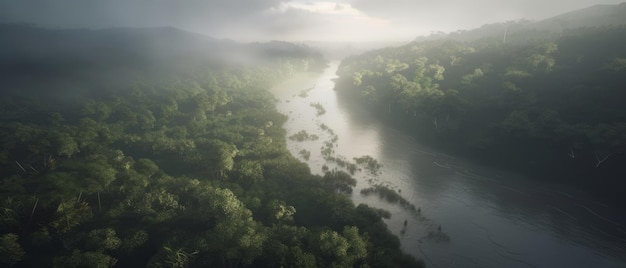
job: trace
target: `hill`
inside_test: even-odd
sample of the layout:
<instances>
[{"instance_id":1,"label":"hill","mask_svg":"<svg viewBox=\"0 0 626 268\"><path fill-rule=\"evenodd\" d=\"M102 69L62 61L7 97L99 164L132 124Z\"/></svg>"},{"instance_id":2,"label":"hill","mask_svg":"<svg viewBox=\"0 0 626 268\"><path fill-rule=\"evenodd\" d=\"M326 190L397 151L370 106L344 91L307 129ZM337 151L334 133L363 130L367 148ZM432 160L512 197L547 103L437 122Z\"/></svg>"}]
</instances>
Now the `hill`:
<instances>
[{"instance_id":1,"label":"hill","mask_svg":"<svg viewBox=\"0 0 626 268\"><path fill-rule=\"evenodd\" d=\"M486 38L498 38L502 40L507 36L508 40L515 34L521 38L536 38L540 36L546 37L552 35L558 34L562 32L585 27L588 28L626 25L626 3L614 5L597 5L586 8L565 13L549 18L538 21L532 21L525 19L487 24L476 29L466 30L461 30L450 33L438 33L427 36L417 37L417 41L444 39L452 39L460 41L474 41Z\"/></svg>"},{"instance_id":2,"label":"hill","mask_svg":"<svg viewBox=\"0 0 626 268\"><path fill-rule=\"evenodd\" d=\"M220 40L199 34L170 27L148 28L121 28L93 30L89 29L54 29L40 28L27 25L0 25L0 67L0 76L5 88L1 94L12 90L29 91L43 84L47 85L47 90L38 94L66 95L79 94L83 84L97 85L102 89L122 88L127 81L147 81L158 83L181 75L188 76L201 70L231 68L273 66L279 69L287 67L286 73L292 73L298 70L318 70L325 65L325 61L318 51L306 46L283 42L257 43L239 43L229 40ZM292 62L290 66L282 65L281 60Z\"/></svg>"},{"instance_id":3,"label":"hill","mask_svg":"<svg viewBox=\"0 0 626 268\"><path fill-rule=\"evenodd\" d=\"M0 36L4 39L0 46L0 74L12 74L27 69L26 73L41 72L40 74L53 73L61 71L72 72L88 69L119 69L151 71L174 71L195 68L202 65L249 65L260 64L269 59L284 58L308 58L312 63L310 69L323 67L323 60L319 52L306 46L283 42L257 43L239 43L229 40L220 40L199 34L170 27L148 28L122 28L91 30L87 29L49 29L33 27L28 25L0 25Z\"/></svg>"},{"instance_id":4,"label":"hill","mask_svg":"<svg viewBox=\"0 0 626 268\"><path fill-rule=\"evenodd\" d=\"M536 178L570 184L578 184L604 198L623 201L626 175L626 110L622 103L626 96L622 87L626 82L626 26L604 26L568 30L557 35L534 31L520 31L511 33L505 44L502 36L480 38L474 41L458 41L455 37L413 42L402 47L381 49L345 59L340 65L337 91L367 106L378 115L417 136L418 140L464 155L473 160L511 169Z\"/></svg>"},{"instance_id":5,"label":"hill","mask_svg":"<svg viewBox=\"0 0 626 268\"><path fill-rule=\"evenodd\" d=\"M587 8L569 12L546 19L529 25L529 28L542 30L560 31L585 27L617 26L626 24L626 3L622 3L615 5L596 5Z\"/></svg>"}]
</instances>

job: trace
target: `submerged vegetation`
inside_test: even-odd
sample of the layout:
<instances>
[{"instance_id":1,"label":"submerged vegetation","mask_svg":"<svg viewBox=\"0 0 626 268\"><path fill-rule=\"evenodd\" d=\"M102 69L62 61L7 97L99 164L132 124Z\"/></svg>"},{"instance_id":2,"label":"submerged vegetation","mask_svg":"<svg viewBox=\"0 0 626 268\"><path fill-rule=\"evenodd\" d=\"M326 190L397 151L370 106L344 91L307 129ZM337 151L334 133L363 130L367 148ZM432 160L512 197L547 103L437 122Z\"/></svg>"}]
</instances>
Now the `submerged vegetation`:
<instances>
[{"instance_id":1,"label":"submerged vegetation","mask_svg":"<svg viewBox=\"0 0 626 268\"><path fill-rule=\"evenodd\" d=\"M310 106L315 108L316 110L316 115L319 116L320 116L326 113L326 111L324 107L319 103L310 103Z\"/></svg>"},{"instance_id":2,"label":"submerged vegetation","mask_svg":"<svg viewBox=\"0 0 626 268\"><path fill-rule=\"evenodd\" d=\"M335 151L334 149L337 145L338 139L339 139L338 135L334 133L334 131L324 124L321 124L320 128L324 131L331 135L330 140L324 141L323 145L320 149L320 152L325 161L334 163L337 167L346 169L351 175L355 175L356 172L361 170L355 163L351 163L349 160L344 157L339 155L335 155Z\"/></svg>"},{"instance_id":3,"label":"submerged vegetation","mask_svg":"<svg viewBox=\"0 0 626 268\"><path fill-rule=\"evenodd\" d=\"M424 265L399 250L399 239L389 232L381 218L389 215L365 205L355 206L344 193L350 193L356 181L343 171L330 171L322 177L312 175L307 166L290 155L285 146L285 131L280 127L286 118L275 110L273 97L265 90L272 84L321 60L303 48L298 55L281 56L280 51L270 46L272 56L259 65L209 64L154 70L148 65L133 65L138 71L136 77L122 76L109 85L78 75L89 73L104 77L115 77L115 70L127 67L127 47L111 47L104 67L97 60L83 66L63 64L63 60L33 59L26 64L34 68L12 69L20 60L16 58L1 67L3 77L10 77L0 100L0 140L3 146L0 156L1 175L0 200L0 264L24 267L144 267L419 267ZM75 37L73 32L29 28L29 34L62 40ZM150 64L180 66L165 54ZM77 40L77 51L99 52L98 48ZM141 47L149 42L138 37L126 42ZM151 37L168 38L169 31L163 31ZM49 67L54 83L44 74ZM97 31L88 34L99 36Z\"/></svg>"},{"instance_id":4,"label":"submerged vegetation","mask_svg":"<svg viewBox=\"0 0 626 268\"><path fill-rule=\"evenodd\" d=\"M308 93L312 90L313 90L313 87L306 89L300 91L298 94L299 97L304 98L308 97Z\"/></svg>"},{"instance_id":5,"label":"submerged vegetation","mask_svg":"<svg viewBox=\"0 0 626 268\"><path fill-rule=\"evenodd\" d=\"M429 233L424 237L421 239L428 240L438 242L446 242L450 241L450 237L446 233L441 231L442 230L432 231L432 230L427 232Z\"/></svg>"},{"instance_id":6,"label":"submerged vegetation","mask_svg":"<svg viewBox=\"0 0 626 268\"><path fill-rule=\"evenodd\" d=\"M297 133L290 136L289 137L290 140L299 141L299 142L308 141L314 141L319 139L319 137L318 136L314 134L309 134L306 130L302 130Z\"/></svg>"},{"instance_id":7,"label":"submerged vegetation","mask_svg":"<svg viewBox=\"0 0 626 268\"><path fill-rule=\"evenodd\" d=\"M368 155L364 155L366 156L357 157L353 158L357 164L363 166L372 174L378 174L381 167L383 166L377 160L372 157Z\"/></svg>"},{"instance_id":8,"label":"submerged vegetation","mask_svg":"<svg viewBox=\"0 0 626 268\"><path fill-rule=\"evenodd\" d=\"M374 193L378 195L381 198L391 203L396 203L408 210L412 212L418 213L416 207L394 190L385 185L377 184L367 188L362 189L360 193L363 195L368 195Z\"/></svg>"}]
</instances>

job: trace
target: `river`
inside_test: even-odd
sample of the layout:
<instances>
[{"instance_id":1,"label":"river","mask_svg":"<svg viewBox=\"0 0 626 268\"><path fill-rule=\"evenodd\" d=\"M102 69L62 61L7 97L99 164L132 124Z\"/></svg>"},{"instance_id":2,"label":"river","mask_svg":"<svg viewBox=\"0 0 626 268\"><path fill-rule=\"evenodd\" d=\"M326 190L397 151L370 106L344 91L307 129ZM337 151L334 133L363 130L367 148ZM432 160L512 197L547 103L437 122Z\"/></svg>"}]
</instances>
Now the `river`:
<instances>
[{"instance_id":1,"label":"river","mask_svg":"<svg viewBox=\"0 0 626 268\"><path fill-rule=\"evenodd\" d=\"M335 162L326 161L321 152L325 142L337 137L336 142L332 143L333 155L354 162L352 158L367 155L371 156L383 165L377 175L365 170L356 172L353 176L358 182L351 197L355 204L363 203L390 211L393 216L386 222L390 230L400 238L404 251L425 261L428 267L626 267L626 212L623 207L601 203L579 190L564 186L532 180L504 171L474 164L465 159L440 153L421 144L409 135L392 128L361 107L337 96L333 81L339 62L334 62L322 73L304 73L275 87L272 91L278 100L277 109L290 118L284 125L288 137L302 130L318 136L317 140L298 141L288 140L288 147L292 154L308 164L314 174L323 174L322 167L339 168ZM387 185L420 209L418 213L388 202L375 195L363 195L359 191L375 184ZM311 152L308 160L300 153L303 149ZM315 108L312 104L319 103L326 113ZM323 124L333 132L324 129Z\"/></svg>"}]
</instances>

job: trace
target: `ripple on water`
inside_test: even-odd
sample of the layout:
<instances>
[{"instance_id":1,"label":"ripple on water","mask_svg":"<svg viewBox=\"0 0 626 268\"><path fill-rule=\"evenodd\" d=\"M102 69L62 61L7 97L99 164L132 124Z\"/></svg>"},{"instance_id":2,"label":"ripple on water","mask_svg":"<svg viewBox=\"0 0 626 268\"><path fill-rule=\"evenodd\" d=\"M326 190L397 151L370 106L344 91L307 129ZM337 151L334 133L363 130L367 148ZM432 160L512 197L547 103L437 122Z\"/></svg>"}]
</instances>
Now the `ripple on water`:
<instances>
[{"instance_id":1,"label":"ripple on water","mask_svg":"<svg viewBox=\"0 0 626 268\"><path fill-rule=\"evenodd\" d=\"M325 135L323 139L329 138L326 132L320 130L320 125L325 124L334 129L341 140L335 150L337 155L346 155L348 160L357 152L367 151L384 165L382 177L359 177L359 187L366 187L368 179L375 183L383 183L395 189L402 189L402 195L423 210L429 221L414 220L400 238L404 249L409 253L422 258L432 267L535 267L559 267L565 265L581 265L586 263L592 266L625 267L626 254L626 228L615 213L623 213L623 209L612 207L571 189L546 183L517 180L517 176L471 164L464 160L432 150L417 143L414 138L392 129L361 111L355 114L337 100L331 79L339 63L334 63L319 79L293 84L281 92L284 101L277 103L278 109L291 117L286 125L288 132L303 129L320 132ZM381 204L379 200L364 198L355 193L351 196L355 202L363 200L391 210L393 219L385 221L395 233L400 233L403 221L409 217L406 211ZM432 228L442 224L453 239L444 244L418 240ZM320 146L311 148L303 145L300 149L306 149L312 152L309 164L313 172L328 163L316 151ZM320 102L328 112L319 118L315 116L315 109L308 106L310 102ZM306 98L288 96L311 87Z\"/></svg>"}]
</instances>

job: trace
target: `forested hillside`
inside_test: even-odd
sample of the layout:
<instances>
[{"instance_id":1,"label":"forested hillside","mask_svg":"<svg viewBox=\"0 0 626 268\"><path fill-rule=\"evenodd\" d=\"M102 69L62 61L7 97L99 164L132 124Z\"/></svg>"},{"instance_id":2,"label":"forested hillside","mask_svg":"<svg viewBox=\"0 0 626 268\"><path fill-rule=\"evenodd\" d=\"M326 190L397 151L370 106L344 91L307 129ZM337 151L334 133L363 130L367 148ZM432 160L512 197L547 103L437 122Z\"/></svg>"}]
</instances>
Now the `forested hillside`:
<instances>
[{"instance_id":1,"label":"forested hillside","mask_svg":"<svg viewBox=\"0 0 626 268\"><path fill-rule=\"evenodd\" d=\"M568 12L542 20L536 21L526 19L512 20L487 24L476 29L462 30L458 30L448 34L439 32L423 37L418 37L418 40L431 40L438 39L443 37L460 41L476 41L480 39L497 37L506 42L506 39L514 38L518 40L523 39L535 39L549 37L555 35L560 35L563 31L574 30L581 28L598 27L617 26L626 24L626 3L614 5L596 5L582 9Z\"/></svg>"},{"instance_id":2,"label":"forested hillside","mask_svg":"<svg viewBox=\"0 0 626 268\"><path fill-rule=\"evenodd\" d=\"M0 168L0 262L2 266L35 267L416 267L424 265L399 251L399 240L389 232L381 218L384 212L360 204L357 208L344 193L352 183L344 173L328 173L324 178L311 175L307 166L290 155L285 146L285 133L281 126L286 118L275 110L275 100L265 89L297 72L314 69L325 64L319 54L305 47L282 43L244 45L208 39L174 29L52 30L20 26L3 26L0 30L2 61L0 68L3 79L0 118ZM255 55L254 61L228 60L224 53Z\"/></svg>"},{"instance_id":3,"label":"forested hillside","mask_svg":"<svg viewBox=\"0 0 626 268\"><path fill-rule=\"evenodd\" d=\"M582 28L549 35L531 30L516 32L504 40L502 35L466 42L445 38L429 41L416 41L401 47L377 50L343 60L338 73L340 78L336 88L340 93L354 98L379 113L381 117L413 133L419 140L464 155L470 159L509 168L534 177L584 186L605 197L623 201L626 179L626 109L624 105L626 98L626 27Z\"/></svg>"}]
</instances>

